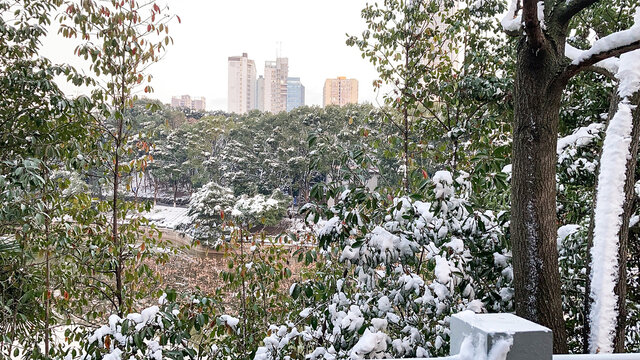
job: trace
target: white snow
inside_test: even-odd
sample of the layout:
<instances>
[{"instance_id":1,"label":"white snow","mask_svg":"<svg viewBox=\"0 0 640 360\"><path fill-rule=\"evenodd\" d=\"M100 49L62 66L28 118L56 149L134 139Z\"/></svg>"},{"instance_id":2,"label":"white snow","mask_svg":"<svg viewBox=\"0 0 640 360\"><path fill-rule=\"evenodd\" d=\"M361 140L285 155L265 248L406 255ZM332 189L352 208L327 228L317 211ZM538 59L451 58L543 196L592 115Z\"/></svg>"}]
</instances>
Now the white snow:
<instances>
[{"instance_id":1,"label":"white snow","mask_svg":"<svg viewBox=\"0 0 640 360\"><path fill-rule=\"evenodd\" d=\"M452 174L448 171L437 171L434 175L432 179L436 186L434 192L437 199L447 198L453 195L453 189L451 186L453 183Z\"/></svg>"},{"instance_id":2,"label":"white snow","mask_svg":"<svg viewBox=\"0 0 640 360\"><path fill-rule=\"evenodd\" d=\"M221 315L220 318L221 321L229 326L233 329L235 330L239 322L239 319L229 315Z\"/></svg>"},{"instance_id":3,"label":"white snow","mask_svg":"<svg viewBox=\"0 0 640 360\"><path fill-rule=\"evenodd\" d=\"M472 311L475 313L482 313L483 309L484 309L484 305L482 301L478 299L475 299L468 303L466 310Z\"/></svg>"},{"instance_id":4,"label":"white snow","mask_svg":"<svg viewBox=\"0 0 640 360\"><path fill-rule=\"evenodd\" d=\"M436 260L436 264L435 268L434 273L438 282L444 284L448 284L451 279L451 269L447 260L439 255L436 255L435 260Z\"/></svg>"},{"instance_id":5,"label":"white snow","mask_svg":"<svg viewBox=\"0 0 640 360\"><path fill-rule=\"evenodd\" d=\"M572 65L578 65L595 55L607 52L611 50L625 46L635 42L640 41L640 11L636 10L634 21L634 25L629 29L617 32L596 40L591 47L591 48L583 52L572 61Z\"/></svg>"},{"instance_id":6,"label":"white snow","mask_svg":"<svg viewBox=\"0 0 640 360\"><path fill-rule=\"evenodd\" d=\"M387 348L387 343L388 337L385 333L379 332L372 332L367 329L350 351L350 359L357 360L368 358L380 359L385 358L385 352Z\"/></svg>"},{"instance_id":7,"label":"white snow","mask_svg":"<svg viewBox=\"0 0 640 360\"><path fill-rule=\"evenodd\" d=\"M619 240L618 236L622 222L623 207L625 200L624 186L626 179L626 163L630 156L631 133L633 125L632 110L634 106L629 103L628 97L637 91L640 85L640 50L621 55L619 71L616 75L620 81L619 94L622 99L615 114L611 120L607 129L601 157L601 166L598 182L594 223L594 235L591 253L592 258L591 287L590 296L593 302L590 317L591 328L590 339L590 351L594 353L613 353L613 343L618 313L616 296L614 290L618 275L618 256ZM640 31L637 12L634 28L636 33Z\"/></svg>"},{"instance_id":8,"label":"white snow","mask_svg":"<svg viewBox=\"0 0 640 360\"><path fill-rule=\"evenodd\" d=\"M152 223L160 227L171 229L176 229L180 225L184 224L187 225L193 221L188 214L188 208L184 207L173 207L157 205L152 208L150 212L145 212L141 214Z\"/></svg>"},{"instance_id":9,"label":"white snow","mask_svg":"<svg viewBox=\"0 0 640 360\"><path fill-rule=\"evenodd\" d=\"M546 30L545 18L544 13L544 1L538 1L537 4L537 15L540 25L540 27L544 30Z\"/></svg>"},{"instance_id":10,"label":"white snow","mask_svg":"<svg viewBox=\"0 0 640 360\"><path fill-rule=\"evenodd\" d=\"M522 23L521 14L516 14L517 9L518 5L518 0L511 0L509 8L504 16L501 21L502 26L505 31L517 31L521 29Z\"/></svg>"},{"instance_id":11,"label":"white snow","mask_svg":"<svg viewBox=\"0 0 640 360\"><path fill-rule=\"evenodd\" d=\"M304 308L299 314L300 317L303 318L307 318L311 314L312 308Z\"/></svg>"},{"instance_id":12,"label":"white snow","mask_svg":"<svg viewBox=\"0 0 640 360\"><path fill-rule=\"evenodd\" d=\"M617 58L613 57L601 61L593 65L602 68L614 74L618 73L619 59ZM574 47L567 43L565 46L565 56L569 58L569 59L573 61L577 59L582 56L585 51Z\"/></svg>"},{"instance_id":13,"label":"white snow","mask_svg":"<svg viewBox=\"0 0 640 360\"><path fill-rule=\"evenodd\" d=\"M261 194L256 195L251 197L244 195L236 202L232 211L232 216L256 216L272 209L278 207L278 201L272 198L268 198Z\"/></svg>"},{"instance_id":14,"label":"white snow","mask_svg":"<svg viewBox=\"0 0 640 360\"><path fill-rule=\"evenodd\" d=\"M624 99L624 98L631 97L640 87L640 49L620 55L620 64L618 72L615 77L619 80L618 91L619 96ZM640 34L640 23L637 25L633 25L638 27L637 33L638 31ZM636 21L638 21L639 12L636 16Z\"/></svg>"},{"instance_id":15,"label":"white snow","mask_svg":"<svg viewBox=\"0 0 640 360\"><path fill-rule=\"evenodd\" d=\"M330 219L326 221L322 221L318 223L318 227L317 236L320 238L324 236L327 236L340 231L341 221L339 217L335 216Z\"/></svg>"},{"instance_id":16,"label":"white snow","mask_svg":"<svg viewBox=\"0 0 640 360\"><path fill-rule=\"evenodd\" d=\"M605 125L600 123L593 123L585 127L581 127L575 130L572 134L558 139L557 146L557 153L560 155L564 149L570 146L583 147L589 145L605 127Z\"/></svg>"},{"instance_id":17,"label":"white snow","mask_svg":"<svg viewBox=\"0 0 640 360\"><path fill-rule=\"evenodd\" d=\"M505 360L513 344L513 337L507 337L496 341L490 350L487 355L487 344L486 337L484 337L480 334L476 334L475 339L473 335L469 335L463 340L458 357L459 360Z\"/></svg>"},{"instance_id":18,"label":"white snow","mask_svg":"<svg viewBox=\"0 0 640 360\"><path fill-rule=\"evenodd\" d=\"M569 224L568 225L564 225L558 228L557 233L557 238L558 246L562 246L561 245L567 237L581 229L581 225Z\"/></svg>"}]
</instances>

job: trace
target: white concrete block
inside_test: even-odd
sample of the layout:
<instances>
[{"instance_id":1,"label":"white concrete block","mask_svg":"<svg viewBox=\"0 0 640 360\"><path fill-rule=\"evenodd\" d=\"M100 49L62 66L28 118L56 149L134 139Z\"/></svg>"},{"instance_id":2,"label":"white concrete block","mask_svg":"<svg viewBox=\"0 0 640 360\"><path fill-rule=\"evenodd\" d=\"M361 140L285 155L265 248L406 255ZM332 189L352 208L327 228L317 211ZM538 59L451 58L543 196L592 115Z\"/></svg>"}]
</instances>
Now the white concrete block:
<instances>
[{"instance_id":1,"label":"white concrete block","mask_svg":"<svg viewBox=\"0 0 640 360\"><path fill-rule=\"evenodd\" d=\"M551 330L540 325L511 314L502 313L498 314L476 314L470 311L465 311L452 316L450 322L451 330L450 334L451 338L450 355L459 354L463 341L470 336L475 346L488 354L494 345L501 340L512 339L513 342L505 360L552 360L553 338Z\"/></svg>"}]
</instances>

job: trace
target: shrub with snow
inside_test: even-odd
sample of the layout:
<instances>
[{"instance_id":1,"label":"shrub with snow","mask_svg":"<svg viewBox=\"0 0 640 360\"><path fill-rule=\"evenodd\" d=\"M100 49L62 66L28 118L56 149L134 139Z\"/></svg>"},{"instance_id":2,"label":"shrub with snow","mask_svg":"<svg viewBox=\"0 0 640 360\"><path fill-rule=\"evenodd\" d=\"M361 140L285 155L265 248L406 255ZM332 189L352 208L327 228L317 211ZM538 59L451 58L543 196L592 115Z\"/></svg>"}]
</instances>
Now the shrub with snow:
<instances>
[{"instance_id":1,"label":"shrub with snow","mask_svg":"<svg viewBox=\"0 0 640 360\"><path fill-rule=\"evenodd\" d=\"M325 218L318 221L318 239L322 249L311 251L304 256L318 259L313 277L292 286L290 292L304 310L295 321L279 327L265 342L265 346L258 351L259 359L283 358L292 354L306 354L307 359L343 359L421 357L448 354L448 319L451 314L468 309L476 311L507 311L511 309L512 290L510 286L512 275L509 252L504 247L504 214L495 215L491 212L470 211L468 201L458 195L469 191L464 175L454 180L451 173L443 171L434 176L428 201L416 200L412 197L400 197L387 201L379 194L363 188L325 188L325 192L315 191L320 200L332 194L338 194L335 206L328 207L320 201L304 208L308 219ZM304 339L302 346L294 338Z\"/></svg>"}]
</instances>

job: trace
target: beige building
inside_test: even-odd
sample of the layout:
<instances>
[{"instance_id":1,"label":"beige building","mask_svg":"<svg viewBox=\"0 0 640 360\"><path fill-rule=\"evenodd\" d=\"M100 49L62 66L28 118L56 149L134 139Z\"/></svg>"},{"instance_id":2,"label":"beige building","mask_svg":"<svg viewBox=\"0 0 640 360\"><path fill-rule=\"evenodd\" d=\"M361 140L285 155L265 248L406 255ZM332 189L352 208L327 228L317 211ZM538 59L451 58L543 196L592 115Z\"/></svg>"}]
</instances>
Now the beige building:
<instances>
[{"instance_id":1,"label":"beige building","mask_svg":"<svg viewBox=\"0 0 640 360\"><path fill-rule=\"evenodd\" d=\"M228 111L232 113L243 114L251 110L256 108L256 66L253 60L248 59L247 53L243 53L242 56L234 56L228 58Z\"/></svg>"},{"instance_id":2,"label":"beige building","mask_svg":"<svg viewBox=\"0 0 640 360\"><path fill-rule=\"evenodd\" d=\"M206 101L205 97L194 97L192 100L191 104L192 104L191 108L192 110L201 111L205 111L206 109Z\"/></svg>"},{"instance_id":3,"label":"beige building","mask_svg":"<svg viewBox=\"0 0 640 360\"><path fill-rule=\"evenodd\" d=\"M265 61L264 80L264 87L263 96L264 106L263 110L267 112L278 113L287 110L287 88L288 66L288 58L277 58L276 61Z\"/></svg>"},{"instance_id":4,"label":"beige building","mask_svg":"<svg viewBox=\"0 0 640 360\"><path fill-rule=\"evenodd\" d=\"M325 82L323 94L323 106L334 105L342 106L348 104L358 104L358 81L355 79L348 79L345 77L339 77L335 79L327 79Z\"/></svg>"},{"instance_id":5,"label":"beige building","mask_svg":"<svg viewBox=\"0 0 640 360\"><path fill-rule=\"evenodd\" d=\"M206 111L206 101L205 97L194 97L193 99L188 95L183 95L181 96L173 96L171 100L171 106L178 108L187 108L192 110L201 111Z\"/></svg>"}]
</instances>

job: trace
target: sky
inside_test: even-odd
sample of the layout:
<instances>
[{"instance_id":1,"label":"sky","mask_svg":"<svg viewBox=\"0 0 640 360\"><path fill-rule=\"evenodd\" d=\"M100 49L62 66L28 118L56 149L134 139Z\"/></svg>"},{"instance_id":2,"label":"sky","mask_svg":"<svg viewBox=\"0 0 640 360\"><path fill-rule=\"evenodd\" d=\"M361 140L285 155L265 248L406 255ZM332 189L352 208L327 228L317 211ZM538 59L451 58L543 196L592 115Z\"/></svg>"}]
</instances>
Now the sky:
<instances>
[{"instance_id":1,"label":"sky","mask_svg":"<svg viewBox=\"0 0 640 360\"><path fill-rule=\"evenodd\" d=\"M376 79L376 70L368 61L362 58L359 49L346 46L346 34L358 35L367 27L360 16L360 11L367 4L365 0L167 0L170 11L180 16L181 23L174 22L169 29L174 41L161 61L149 69L154 77L151 84L155 92L149 96L169 104L172 96L185 95L206 97L208 110L227 110L227 58L245 53L256 62L257 74L263 76L265 60L275 60L278 52L289 59L289 76L300 77L306 89L306 105L322 105L322 91L325 79L343 76L359 80L359 102L379 103L371 83ZM53 60L77 63L73 58L73 46L58 38L45 41L43 51Z\"/></svg>"}]
</instances>

